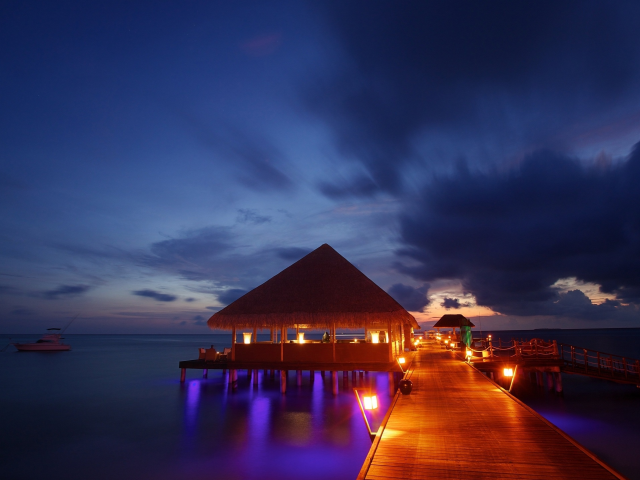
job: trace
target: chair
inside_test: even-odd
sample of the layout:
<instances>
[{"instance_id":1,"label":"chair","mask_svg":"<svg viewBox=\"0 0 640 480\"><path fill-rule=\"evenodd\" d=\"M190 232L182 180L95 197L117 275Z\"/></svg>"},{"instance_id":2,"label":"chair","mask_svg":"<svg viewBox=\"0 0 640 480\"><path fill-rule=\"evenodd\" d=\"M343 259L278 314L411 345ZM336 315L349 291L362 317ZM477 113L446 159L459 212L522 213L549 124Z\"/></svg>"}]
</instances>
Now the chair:
<instances>
[{"instance_id":1,"label":"chair","mask_svg":"<svg viewBox=\"0 0 640 480\"><path fill-rule=\"evenodd\" d=\"M212 347L213 348L206 349L205 356L205 360L206 362L215 361L218 359L219 353Z\"/></svg>"},{"instance_id":2,"label":"chair","mask_svg":"<svg viewBox=\"0 0 640 480\"><path fill-rule=\"evenodd\" d=\"M200 360L204 360L205 358L206 352L205 354L206 350L205 348L199 348L199 355L198 359Z\"/></svg>"}]
</instances>

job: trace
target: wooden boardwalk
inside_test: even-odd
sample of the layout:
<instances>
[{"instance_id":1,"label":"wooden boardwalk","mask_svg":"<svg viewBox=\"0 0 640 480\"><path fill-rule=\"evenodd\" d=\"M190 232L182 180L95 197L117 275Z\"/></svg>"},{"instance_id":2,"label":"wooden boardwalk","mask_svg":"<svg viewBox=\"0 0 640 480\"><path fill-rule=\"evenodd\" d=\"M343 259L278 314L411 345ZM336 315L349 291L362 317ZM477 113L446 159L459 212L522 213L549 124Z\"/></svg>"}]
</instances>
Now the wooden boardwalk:
<instances>
[{"instance_id":1,"label":"wooden boardwalk","mask_svg":"<svg viewBox=\"0 0 640 480\"><path fill-rule=\"evenodd\" d=\"M607 479L624 478L539 415L500 388L481 373L463 362L451 352L442 350L437 345L429 345L415 354L408 377L413 383L412 395L399 395L378 434L358 478L363 479L543 479Z\"/></svg>"}]
</instances>

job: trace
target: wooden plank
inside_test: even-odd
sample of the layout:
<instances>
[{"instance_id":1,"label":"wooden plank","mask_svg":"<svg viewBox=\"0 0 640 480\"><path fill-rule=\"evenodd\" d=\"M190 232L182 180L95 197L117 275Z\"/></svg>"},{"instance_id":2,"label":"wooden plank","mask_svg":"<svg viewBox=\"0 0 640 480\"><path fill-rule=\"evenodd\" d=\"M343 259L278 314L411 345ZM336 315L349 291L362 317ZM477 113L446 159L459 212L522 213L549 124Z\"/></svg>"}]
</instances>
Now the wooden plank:
<instances>
[{"instance_id":1,"label":"wooden plank","mask_svg":"<svg viewBox=\"0 0 640 480\"><path fill-rule=\"evenodd\" d=\"M358 478L375 479L489 479L502 478L532 480L542 478L587 480L624 478L576 442L478 371L437 346L428 345L418 351L407 375L414 387L411 395L398 397L389 413L380 436L373 445Z\"/></svg>"}]
</instances>

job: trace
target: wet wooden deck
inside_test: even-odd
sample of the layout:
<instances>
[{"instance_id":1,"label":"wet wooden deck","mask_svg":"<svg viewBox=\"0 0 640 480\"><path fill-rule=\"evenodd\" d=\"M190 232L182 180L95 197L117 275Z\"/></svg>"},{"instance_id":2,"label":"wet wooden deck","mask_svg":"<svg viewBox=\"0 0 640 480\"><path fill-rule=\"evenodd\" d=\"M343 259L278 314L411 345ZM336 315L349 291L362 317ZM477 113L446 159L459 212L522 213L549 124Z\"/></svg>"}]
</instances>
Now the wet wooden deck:
<instances>
[{"instance_id":1,"label":"wet wooden deck","mask_svg":"<svg viewBox=\"0 0 640 480\"><path fill-rule=\"evenodd\" d=\"M566 479L607 479L624 478L539 415L500 388L477 370L464 363L452 353L433 345L416 352L408 377L413 383L413 392L407 396L399 395L376 439L359 475L359 479Z\"/></svg>"}]
</instances>

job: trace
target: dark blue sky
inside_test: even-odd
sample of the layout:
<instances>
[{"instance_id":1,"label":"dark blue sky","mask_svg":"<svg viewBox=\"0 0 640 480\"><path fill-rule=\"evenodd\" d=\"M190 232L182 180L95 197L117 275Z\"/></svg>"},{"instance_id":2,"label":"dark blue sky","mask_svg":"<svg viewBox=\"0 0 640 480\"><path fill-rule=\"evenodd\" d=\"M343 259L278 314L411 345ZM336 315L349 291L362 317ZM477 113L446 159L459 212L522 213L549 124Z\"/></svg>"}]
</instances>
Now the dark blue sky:
<instances>
[{"instance_id":1,"label":"dark blue sky","mask_svg":"<svg viewBox=\"0 0 640 480\"><path fill-rule=\"evenodd\" d=\"M204 332L209 315L321 244L329 243L426 323L449 311L477 318L485 328L640 326L640 146L640 70L639 3L629 2L366 2L362 1L282 2L20 2L4 2L0 16L0 222L0 332L35 332L80 314L74 332Z\"/></svg>"}]
</instances>

